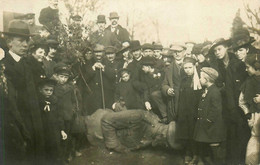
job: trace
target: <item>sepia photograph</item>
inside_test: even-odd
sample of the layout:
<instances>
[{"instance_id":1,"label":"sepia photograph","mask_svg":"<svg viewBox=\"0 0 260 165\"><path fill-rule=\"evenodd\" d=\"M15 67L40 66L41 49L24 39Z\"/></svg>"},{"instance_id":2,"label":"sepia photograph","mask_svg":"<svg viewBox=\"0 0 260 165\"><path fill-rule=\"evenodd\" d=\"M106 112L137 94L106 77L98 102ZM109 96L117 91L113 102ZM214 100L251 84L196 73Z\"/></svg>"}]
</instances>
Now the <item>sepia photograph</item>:
<instances>
[{"instance_id":1,"label":"sepia photograph","mask_svg":"<svg viewBox=\"0 0 260 165\"><path fill-rule=\"evenodd\" d=\"M260 0L255 0L53 0L0 0L0 165L260 165Z\"/></svg>"}]
</instances>

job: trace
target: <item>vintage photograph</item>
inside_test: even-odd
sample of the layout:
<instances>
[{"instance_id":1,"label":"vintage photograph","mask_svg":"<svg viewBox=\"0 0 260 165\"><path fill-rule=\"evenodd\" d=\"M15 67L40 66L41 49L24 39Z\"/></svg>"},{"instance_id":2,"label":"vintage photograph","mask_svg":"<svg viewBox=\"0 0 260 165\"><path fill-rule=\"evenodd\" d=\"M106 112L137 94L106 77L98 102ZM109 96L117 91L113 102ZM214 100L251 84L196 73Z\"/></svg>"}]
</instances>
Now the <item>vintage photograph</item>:
<instances>
[{"instance_id":1,"label":"vintage photograph","mask_svg":"<svg viewBox=\"0 0 260 165\"><path fill-rule=\"evenodd\" d=\"M51 0L0 0L0 144L0 165L7 165L260 165L260 0L254 0Z\"/></svg>"}]
</instances>

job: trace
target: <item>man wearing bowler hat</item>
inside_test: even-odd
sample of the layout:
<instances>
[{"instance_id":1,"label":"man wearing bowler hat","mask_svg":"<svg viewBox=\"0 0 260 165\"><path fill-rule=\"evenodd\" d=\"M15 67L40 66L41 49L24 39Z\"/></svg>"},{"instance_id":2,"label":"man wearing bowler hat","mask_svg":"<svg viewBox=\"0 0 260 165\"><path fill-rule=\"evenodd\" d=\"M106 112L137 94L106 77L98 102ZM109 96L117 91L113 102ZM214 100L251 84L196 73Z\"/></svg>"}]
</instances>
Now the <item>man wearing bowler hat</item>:
<instances>
[{"instance_id":1,"label":"man wearing bowler hat","mask_svg":"<svg viewBox=\"0 0 260 165\"><path fill-rule=\"evenodd\" d=\"M121 42L122 46L128 46L130 41L129 34L127 30L120 25L118 24L119 16L117 12L111 12L109 15L109 19L111 23L111 25L109 25L106 29L110 31L116 35L117 39Z\"/></svg>"},{"instance_id":2,"label":"man wearing bowler hat","mask_svg":"<svg viewBox=\"0 0 260 165\"><path fill-rule=\"evenodd\" d=\"M121 44L119 40L117 38L115 34L110 31L106 29L105 28L106 24L106 20L105 15L98 15L97 18L97 22L98 30L94 32L94 33L90 35L90 43L93 45L99 44L104 46L105 47L109 46L113 46L119 49L121 48Z\"/></svg>"},{"instance_id":3,"label":"man wearing bowler hat","mask_svg":"<svg viewBox=\"0 0 260 165\"><path fill-rule=\"evenodd\" d=\"M44 155L43 150L44 146L43 137L43 130L39 107L37 98L37 94L36 89L33 78L32 73L25 59L27 55L28 47L28 41L30 36L29 28L27 24L23 21L19 20L14 20L9 23L8 31L4 32L3 33L5 37L9 50L3 60L5 67L5 74L10 87L9 98L13 107L12 112L16 122L12 124L18 128L14 130L11 122L7 124L10 125L10 129L5 129L5 135L11 135L5 140L6 150L6 160L21 162L25 159L27 159L27 164L33 164L44 161Z\"/></svg>"}]
</instances>

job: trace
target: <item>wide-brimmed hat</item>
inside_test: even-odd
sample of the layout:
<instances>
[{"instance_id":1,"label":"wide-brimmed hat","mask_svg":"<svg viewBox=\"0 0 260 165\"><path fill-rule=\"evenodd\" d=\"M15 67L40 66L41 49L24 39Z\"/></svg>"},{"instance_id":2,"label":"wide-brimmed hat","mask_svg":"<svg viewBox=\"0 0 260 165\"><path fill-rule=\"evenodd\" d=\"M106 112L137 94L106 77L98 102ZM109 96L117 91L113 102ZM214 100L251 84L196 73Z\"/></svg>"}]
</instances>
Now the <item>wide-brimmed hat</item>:
<instances>
[{"instance_id":1,"label":"wide-brimmed hat","mask_svg":"<svg viewBox=\"0 0 260 165\"><path fill-rule=\"evenodd\" d=\"M117 48L116 48L113 46L109 46L105 48L105 54L115 54L117 52Z\"/></svg>"},{"instance_id":2,"label":"wide-brimmed hat","mask_svg":"<svg viewBox=\"0 0 260 165\"><path fill-rule=\"evenodd\" d=\"M247 47L256 40L254 38L250 36L249 31L246 29L240 29L238 30L234 33L234 34L232 38L232 49L235 50L236 50L242 47Z\"/></svg>"},{"instance_id":3,"label":"wide-brimmed hat","mask_svg":"<svg viewBox=\"0 0 260 165\"><path fill-rule=\"evenodd\" d=\"M178 143L175 136L176 132L176 122L173 121L169 123L167 133L167 140L168 144L171 148L176 149L178 150L183 148L181 144L182 143Z\"/></svg>"},{"instance_id":4,"label":"wide-brimmed hat","mask_svg":"<svg viewBox=\"0 0 260 165\"><path fill-rule=\"evenodd\" d=\"M114 19L114 18L118 19L119 17L118 13L116 12L111 12L109 15L109 19Z\"/></svg>"},{"instance_id":5,"label":"wide-brimmed hat","mask_svg":"<svg viewBox=\"0 0 260 165\"><path fill-rule=\"evenodd\" d=\"M229 39L225 40L224 38L218 38L220 39L216 39L212 44L209 50L209 53L212 54L213 54L214 50L214 48L220 45L224 45L228 47L231 45L231 40Z\"/></svg>"},{"instance_id":6,"label":"wide-brimmed hat","mask_svg":"<svg viewBox=\"0 0 260 165\"><path fill-rule=\"evenodd\" d=\"M106 20L105 15L98 15L97 18L97 23L106 23Z\"/></svg>"},{"instance_id":7,"label":"wide-brimmed hat","mask_svg":"<svg viewBox=\"0 0 260 165\"><path fill-rule=\"evenodd\" d=\"M141 48L141 45L139 40L133 40L131 41L130 42L130 49L132 52L138 50L142 49Z\"/></svg>"},{"instance_id":8,"label":"wide-brimmed hat","mask_svg":"<svg viewBox=\"0 0 260 165\"><path fill-rule=\"evenodd\" d=\"M3 32L4 35L10 35L15 36L28 37L32 36L32 33L31 35L29 29L28 24L21 20L12 20L11 22L10 20L8 27L8 31Z\"/></svg>"}]
</instances>

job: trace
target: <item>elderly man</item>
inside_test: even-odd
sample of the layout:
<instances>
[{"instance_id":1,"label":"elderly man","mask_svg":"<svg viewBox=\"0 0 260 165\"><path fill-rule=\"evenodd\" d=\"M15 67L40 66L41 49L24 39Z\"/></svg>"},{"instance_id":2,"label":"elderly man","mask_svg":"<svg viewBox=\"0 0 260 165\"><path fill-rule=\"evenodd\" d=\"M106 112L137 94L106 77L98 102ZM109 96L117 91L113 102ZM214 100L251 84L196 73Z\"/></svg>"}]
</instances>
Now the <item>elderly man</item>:
<instances>
[{"instance_id":1,"label":"elderly man","mask_svg":"<svg viewBox=\"0 0 260 165\"><path fill-rule=\"evenodd\" d=\"M168 121L172 121L176 119L176 115L178 107L179 93L180 83L182 78L184 74L184 71L181 66L182 66L183 61L185 54L185 52L186 48L184 44L176 43L172 45L171 44L170 50L173 54L174 59L173 60L171 64L166 68L165 73L165 78L162 84L162 89L163 95L167 97L168 99L168 105L167 109L168 113Z\"/></svg>"},{"instance_id":2,"label":"elderly man","mask_svg":"<svg viewBox=\"0 0 260 165\"><path fill-rule=\"evenodd\" d=\"M125 47L129 45L130 40L128 31L120 25L118 24L119 16L117 12L111 12L109 16L109 19L111 23L111 25L109 25L106 29L110 31L115 34L117 38L121 43L123 47Z\"/></svg>"},{"instance_id":3,"label":"elderly man","mask_svg":"<svg viewBox=\"0 0 260 165\"><path fill-rule=\"evenodd\" d=\"M175 135L175 122L171 122L169 125L162 124L157 116L151 112L147 111L132 109L134 110L124 110L117 112L115 112L109 109L98 109L93 115L85 117L85 121L87 128L87 137L90 143L94 145L101 145L105 144L108 149L118 152L129 152L127 151L143 148L150 145L155 146L161 145L162 146L169 146L175 149L180 149L180 145L176 143L174 135Z\"/></svg>"},{"instance_id":4,"label":"elderly man","mask_svg":"<svg viewBox=\"0 0 260 165\"><path fill-rule=\"evenodd\" d=\"M106 24L106 20L105 15L98 15L97 18L97 22L98 30L94 32L94 33L90 35L90 43L93 45L99 44L105 46L105 47L109 46L113 46L119 49L121 48L121 44L119 40L117 38L115 34L110 31L106 29L105 28Z\"/></svg>"},{"instance_id":5,"label":"elderly man","mask_svg":"<svg viewBox=\"0 0 260 165\"><path fill-rule=\"evenodd\" d=\"M8 110L8 107L11 108L13 117L15 117L14 124L12 121L5 126L10 128L5 128L5 134L9 138L5 138L6 152L6 160L15 162L10 164L16 164L15 161L22 163L23 160L28 158L29 162L26 164L35 164L44 161L44 151L43 130L39 107L37 97L36 89L33 78L32 73L25 59L24 59L27 54L28 46L28 41L30 36L29 27L25 22L15 20L10 22L9 27L7 32L3 32L10 52L7 52L3 62L5 66L5 73L7 80L9 83L9 98L10 102L5 110Z\"/></svg>"}]
</instances>

